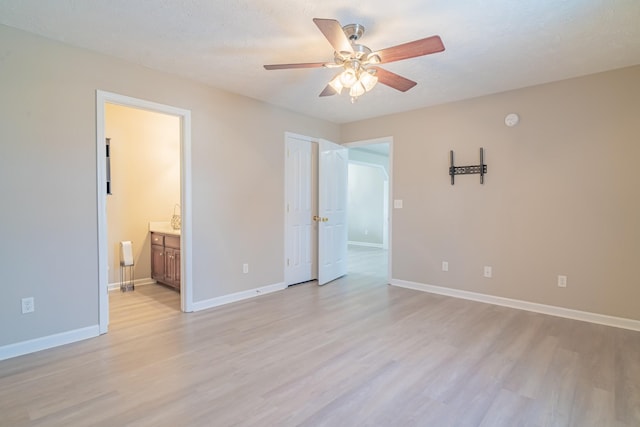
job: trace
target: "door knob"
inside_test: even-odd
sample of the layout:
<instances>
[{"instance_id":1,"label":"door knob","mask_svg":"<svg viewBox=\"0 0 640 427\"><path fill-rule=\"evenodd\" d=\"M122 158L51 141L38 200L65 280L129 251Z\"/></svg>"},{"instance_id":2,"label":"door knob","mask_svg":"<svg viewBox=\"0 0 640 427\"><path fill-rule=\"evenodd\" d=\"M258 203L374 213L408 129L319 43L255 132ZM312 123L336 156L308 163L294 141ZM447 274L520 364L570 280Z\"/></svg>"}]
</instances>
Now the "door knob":
<instances>
[{"instance_id":1,"label":"door knob","mask_svg":"<svg viewBox=\"0 0 640 427\"><path fill-rule=\"evenodd\" d=\"M322 218L316 215L313 216L313 221L318 222L319 222L323 219Z\"/></svg>"},{"instance_id":2,"label":"door knob","mask_svg":"<svg viewBox=\"0 0 640 427\"><path fill-rule=\"evenodd\" d=\"M324 217L322 218L322 222L327 222L330 220L328 218Z\"/></svg>"}]
</instances>

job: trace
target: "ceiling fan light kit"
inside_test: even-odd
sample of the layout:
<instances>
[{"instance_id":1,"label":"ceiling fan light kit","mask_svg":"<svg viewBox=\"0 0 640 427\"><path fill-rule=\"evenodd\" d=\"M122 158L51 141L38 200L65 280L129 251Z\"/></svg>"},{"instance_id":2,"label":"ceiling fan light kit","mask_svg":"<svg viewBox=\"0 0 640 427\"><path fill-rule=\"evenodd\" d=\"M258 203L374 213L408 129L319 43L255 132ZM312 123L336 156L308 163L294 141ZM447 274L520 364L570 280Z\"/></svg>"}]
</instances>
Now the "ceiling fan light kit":
<instances>
[{"instance_id":1,"label":"ceiling fan light kit","mask_svg":"<svg viewBox=\"0 0 640 427\"><path fill-rule=\"evenodd\" d=\"M379 67L376 65L415 57L443 51L445 48L439 36L433 36L399 45L378 51L373 51L366 46L356 43L364 34L365 28L359 24L348 24L343 27L337 20L314 18L313 21L334 48L334 61L326 63L309 63L265 65L264 68L268 70L306 68L342 68L342 71L333 77L319 96L321 97L341 94L344 89L349 89L349 95L353 104L359 97L374 88L378 82L395 89L404 92L414 87L417 83Z\"/></svg>"},{"instance_id":2,"label":"ceiling fan light kit","mask_svg":"<svg viewBox=\"0 0 640 427\"><path fill-rule=\"evenodd\" d=\"M344 70L335 76L328 84L337 94L341 94L343 89L349 89L349 93L352 103L356 101L358 97L371 90L375 86L378 80L375 69L367 69L359 62L354 59L344 63Z\"/></svg>"}]
</instances>

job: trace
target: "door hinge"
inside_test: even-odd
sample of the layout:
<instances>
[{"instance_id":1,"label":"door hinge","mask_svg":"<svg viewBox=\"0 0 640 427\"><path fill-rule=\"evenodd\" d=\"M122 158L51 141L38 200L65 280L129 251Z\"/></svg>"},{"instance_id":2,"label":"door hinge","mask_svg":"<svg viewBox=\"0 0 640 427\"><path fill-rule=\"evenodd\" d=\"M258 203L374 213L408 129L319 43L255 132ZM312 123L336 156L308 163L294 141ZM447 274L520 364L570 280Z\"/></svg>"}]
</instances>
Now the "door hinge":
<instances>
[{"instance_id":1,"label":"door hinge","mask_svg":"<svg viewBox=\"0 0 640 427\"><path fill-rule=\"evenodd\" d=\"M290 260L291 259L287 258L287 267L291 266L290 265Z\"/></svg>"},{"instance_id":2,"label":"door hinge","mask_svg":"<svg viewBox=\"0 0 640 427\"><path fill-rule=\"evenodd\" d=\"M288 202L287 205L286 210L288 214L290 211L290 205Z\"/></svg>"}]
</instances>

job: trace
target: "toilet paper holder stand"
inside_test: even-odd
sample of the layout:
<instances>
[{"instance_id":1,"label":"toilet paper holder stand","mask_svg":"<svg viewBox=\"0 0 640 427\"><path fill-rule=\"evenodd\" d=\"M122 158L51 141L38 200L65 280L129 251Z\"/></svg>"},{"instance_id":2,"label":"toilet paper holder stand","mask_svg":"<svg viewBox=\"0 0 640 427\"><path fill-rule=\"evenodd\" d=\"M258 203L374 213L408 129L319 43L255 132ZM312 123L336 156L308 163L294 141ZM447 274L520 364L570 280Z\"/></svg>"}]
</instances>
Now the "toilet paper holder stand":
<instances>
[{"instance_id":1,"label":"toilet paper holder stand","mask_svg":"<svg viewBox=\"0 0 640 427\"><path fill-rule=\"evenodd\" d=\"M131 242L120 242L120 290L123 292L131 291L135 290L134 279L134 265L132 253L132 246Z\"/></svg>"}]
</instances>

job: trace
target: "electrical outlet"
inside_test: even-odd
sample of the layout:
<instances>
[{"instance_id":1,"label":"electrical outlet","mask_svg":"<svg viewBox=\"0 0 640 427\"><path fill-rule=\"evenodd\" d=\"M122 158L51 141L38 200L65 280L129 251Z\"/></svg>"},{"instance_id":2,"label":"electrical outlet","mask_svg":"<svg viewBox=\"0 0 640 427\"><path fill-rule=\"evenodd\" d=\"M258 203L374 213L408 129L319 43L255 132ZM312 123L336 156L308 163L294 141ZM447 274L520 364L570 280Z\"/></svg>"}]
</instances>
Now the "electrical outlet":
<instances>
[{"instance_id":1,"label":"electrical outlet","mask_svg":"<svg viewBox=\"0 0 640 427\"><path fill-rule=\"evenodd\" d=\"M559 275L558 277L557 286L560 287L567 287L567 276L563 275Z\"/></svg>"},{"instance_id":2,"label":"electrical outlet","mask_svg":"<svg viewBox=\"0 0 640 427\"><path fill-rule=\"evenodd\" d=\"M445 272L449 271L449 265L447 261L442 261L442 271L446 271Z\"/></svg>"},{"instance_id":3,"label":"electrical outlet","mask_svg":"<svg viewBox=\"0 0 640 427\"><path fill-rule=\"evenodd\" d=\"M34 312L35 310L34 298L33 297L30 297L26 298L22 298L22 314L25 314Z\"/></svg>"},{"instance_id":4,"label":"electrical outlet","mask_svg":"<svg viewBox=\"0 0 640 427\"><path fill-rule=\"evenodd\" d=\"M249 265L248 263L244 263L242 269L244 274L247 274L249 271Z\"/></svg>"},{"instance_id":5,"label":"electrical outlet","mask_svg":"<svg viewBox=\"0 0 640 427\"><path fill-rule=\"evenodd\" d=\"M484 274L483 274L485 278L491 278L492 276L492 267L490 266L484 266Z\"/></svg>"}]
</instances>

